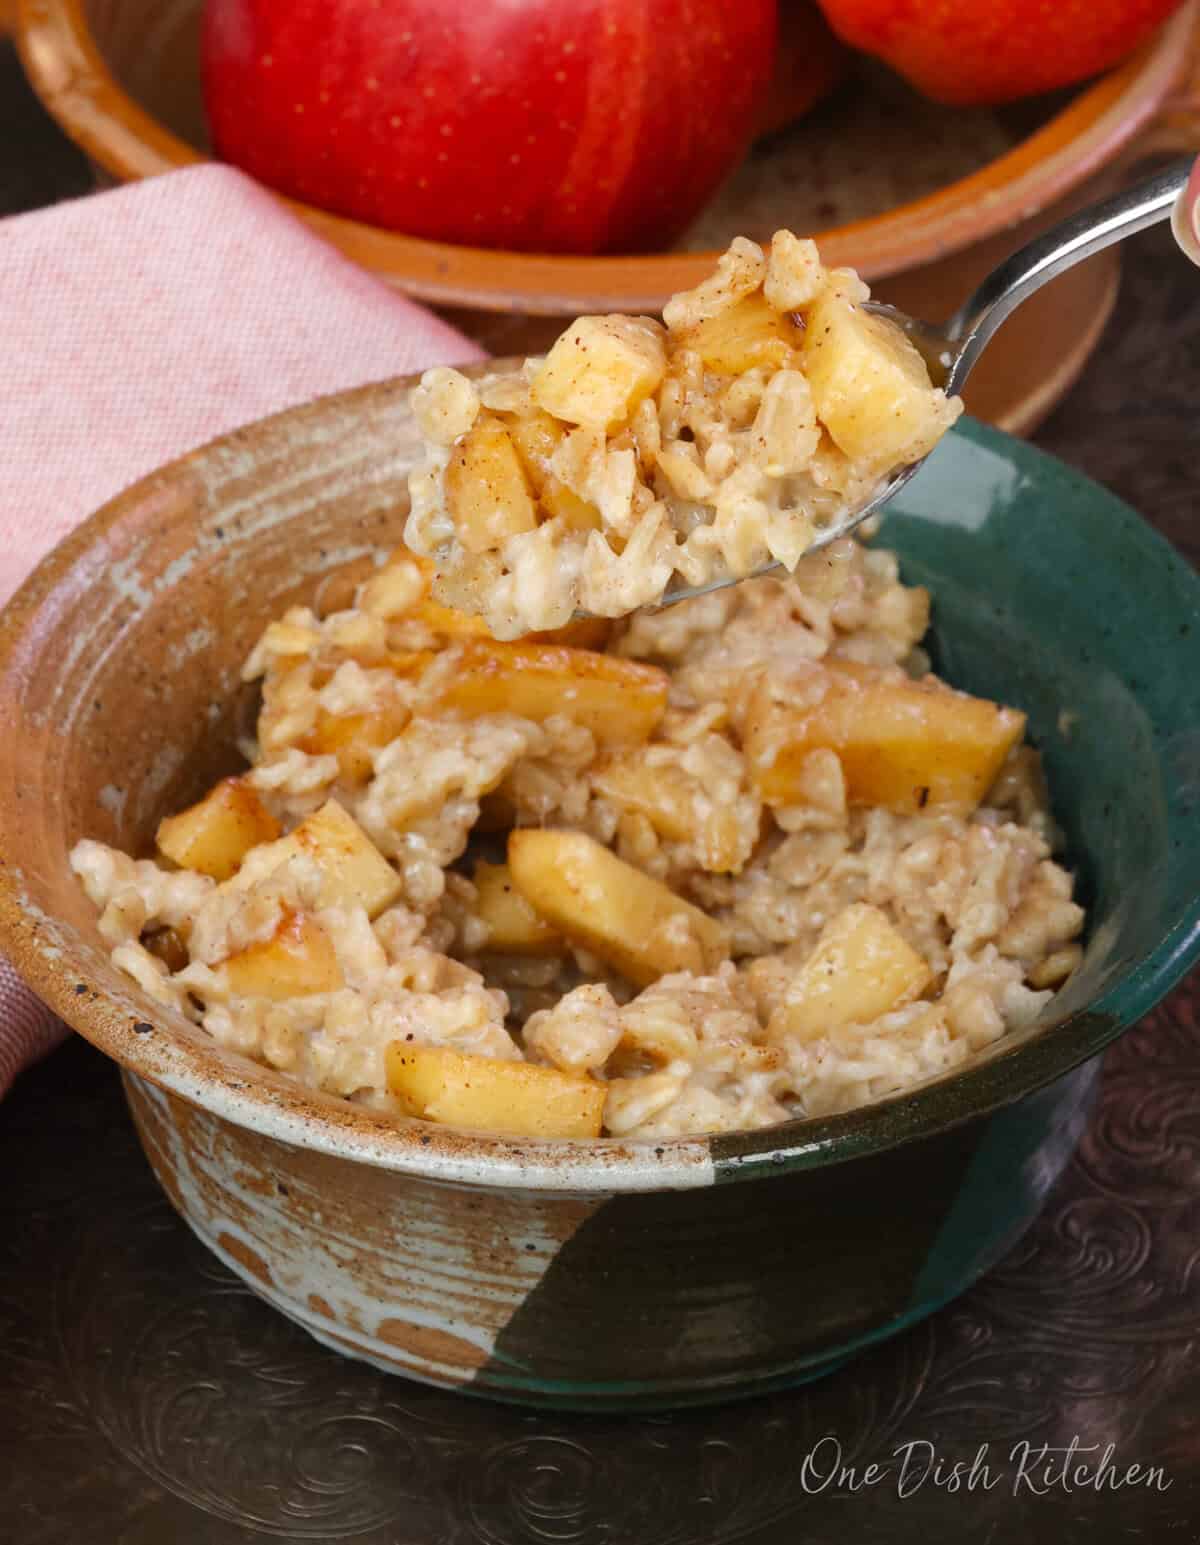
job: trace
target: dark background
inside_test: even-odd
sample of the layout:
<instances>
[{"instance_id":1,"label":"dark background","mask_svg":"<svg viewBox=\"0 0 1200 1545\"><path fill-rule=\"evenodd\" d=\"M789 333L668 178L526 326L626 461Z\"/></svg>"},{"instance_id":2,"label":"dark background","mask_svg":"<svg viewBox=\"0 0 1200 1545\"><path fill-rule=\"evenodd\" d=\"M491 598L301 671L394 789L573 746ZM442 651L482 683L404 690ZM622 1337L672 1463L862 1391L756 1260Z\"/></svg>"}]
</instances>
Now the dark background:
<instances>
[{"instance_id":1,"label":"dark background","mask_svg":"<svg viewBox=\"0 0 1200 1545\"><path fill-rule=\"evenodd\" d=\"M237 1545L274 1539L390 1545L776 1545L895 1542L1055 1545L1200 1541L1200 976L1195 976L1107 1057L1100 1104L1079 1153L1036 1227L1003 1264L957 1304L825 1381L794 1393L690 1415L622 1420L532 1414L425 1389L335 1357L255 1299L194 1241L156 1189L127 1120L114 1067L78 1040L23 1077L0 1109L0 1542L4 1545ZM1161 229L1130 242L1119 309L1082 381L1034 438L1111 487L1195 560L1200 556L1196 462L1200 446L1200 279ZM10 44L0 41L0 216L87 193L91 174L28 93ZM1102 1488L1023 1480L1014 1445L1071 1444L1096 1446L1076 1460L1094 1463L1111 1443L1115 1468ZM942 1469L899 1496L897 1447L929 1444ZM819 1487L834 1439L845 1465L890 1467L874 1485ZM1158 1484L1110 1485L1134 1464L1159 1467ZM951 1470L980 1455L975 1485Z\"/></svg>"}]
</instances>

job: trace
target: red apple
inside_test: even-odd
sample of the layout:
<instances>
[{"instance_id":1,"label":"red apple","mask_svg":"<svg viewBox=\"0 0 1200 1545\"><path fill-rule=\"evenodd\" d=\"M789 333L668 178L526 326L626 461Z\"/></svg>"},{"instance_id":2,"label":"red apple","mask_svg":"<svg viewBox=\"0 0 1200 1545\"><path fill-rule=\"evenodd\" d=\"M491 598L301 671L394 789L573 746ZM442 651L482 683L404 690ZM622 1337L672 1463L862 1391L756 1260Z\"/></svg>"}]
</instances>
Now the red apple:
<instances>
[{"instance_id":1,"label":"red apple","mask_svg":"<svg viewBox=\"0 0 1200 1545\"><path fill-rule=\"evenodd\" d=\"M832 32L815 0L780 0L777 47L772 78L756 119L756 134L764 135L776 132L807 113L837 87L846 75L852 55Z\"/></svg>"},{"instance_id":2,"label":"red apple","mask_svg":"<svg viewBox=\"0 0 1200 1545\"><path fill-rule=\"evenodd\" d=\"M1180 4L1182 0L819 0L835 32L852 47L879 56L930 98L954 105L997 103L1069 85L1109 68L1141 43Z\"/></svg>"},{"instance_id":3,"label":"red apple","mask_svg":"<svg viewBox=\"0 0 1200 1545\"><path fill-rule=\"evenodd\" d=\"M667 244L681 232L743 152L771 72L776 29L776 0L294 0L206 0L203 53L206 104L216 153L281 192L332 211L414 235L474 245L551 252L637 251Z\"/></svg>"}]
</instances>

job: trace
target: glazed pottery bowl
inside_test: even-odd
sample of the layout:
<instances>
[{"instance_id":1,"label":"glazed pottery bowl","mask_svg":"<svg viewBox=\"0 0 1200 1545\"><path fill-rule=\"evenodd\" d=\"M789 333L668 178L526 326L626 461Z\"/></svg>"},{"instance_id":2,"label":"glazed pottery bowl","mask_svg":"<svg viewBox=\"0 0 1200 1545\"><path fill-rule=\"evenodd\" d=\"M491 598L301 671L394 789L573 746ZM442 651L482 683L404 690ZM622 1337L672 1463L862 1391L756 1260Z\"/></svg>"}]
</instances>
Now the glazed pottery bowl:
<instances>
[{"instance_id":1,"label":"glazed pottery bowl","mask_svg":"<svg viewBox=\"0 0 1200 1545\"><path fill-rule=\"evenodd\" d=\"M155 474L106 507L40 566L0 620L0 947L57 1012L120 1063L141 1142L168 1196L198 1235L260 1294L330 1345L423 1380L515 1401L600 1409L716 1401L815 1375L953 1298L998 1258L1033 1219L1083 1129L1099 1054L1200 956L1200 659L1200 579L1128 509L1080 475L973 422L955 431L890 510L879 540L899 550L907 577L933 589L935 665L951 682L1028 709L1091 919L1084 963L1038 1025L1010 1036L965 1070L859 1112L739 1134L637 1143L514 1140L395 1120L304 1089L231 1053L157 1005L115 969L66 856L81 835L145 851L159 817L235 766L234 741L251 708L238 671L264 621L399 537L415 440L402 381L319 401L236 433Z\"/></svg>"}]
</instances>

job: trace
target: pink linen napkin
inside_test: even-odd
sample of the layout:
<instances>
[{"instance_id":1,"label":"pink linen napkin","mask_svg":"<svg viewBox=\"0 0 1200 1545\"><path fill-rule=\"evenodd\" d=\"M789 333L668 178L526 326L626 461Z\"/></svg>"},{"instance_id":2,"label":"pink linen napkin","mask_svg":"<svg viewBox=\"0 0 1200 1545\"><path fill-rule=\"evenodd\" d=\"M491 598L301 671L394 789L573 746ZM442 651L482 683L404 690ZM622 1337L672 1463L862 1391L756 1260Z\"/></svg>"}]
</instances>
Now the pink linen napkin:
<instances>
[{"instance_id":1,"label":"pink linen napkin","mask_svg":"<svg viewBox=\"0 0 1200 1545\"><path fill-rule=\"evenodd\" d=\"M475 344L344 259L239 172L206 165L0 222L0 606L47 551L93 510L146 472L221 433L314 396L440 363L457 363L482 356ZM22 1068L56 1044L65 1031L0 958L0 1096Z\"/></svg>"}]
</instances>

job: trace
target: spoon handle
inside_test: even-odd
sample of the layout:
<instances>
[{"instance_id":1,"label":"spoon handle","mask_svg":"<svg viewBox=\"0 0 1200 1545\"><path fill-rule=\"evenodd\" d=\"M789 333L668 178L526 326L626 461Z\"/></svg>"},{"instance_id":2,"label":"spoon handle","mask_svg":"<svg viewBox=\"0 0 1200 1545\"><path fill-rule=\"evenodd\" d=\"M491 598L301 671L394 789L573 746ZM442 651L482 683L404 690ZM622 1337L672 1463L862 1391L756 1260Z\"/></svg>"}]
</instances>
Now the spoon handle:
<instances>
[{"instance_id":1,"label":"spoon handle","mask_svg":"<svg viewBox=\"0 0 1200 1545\"><path fill-rule=\"evenodd\" d=\"M1073 215L1024 246L993 271L946 324L946 334L958 344L948 384L948 390L958 391L982 350L1014 309L1034 292L1067 269L1124 238L1172 216L1177 207L1176 232L1182 231L1181 246L1190 227L1195 241L1197 180L1191 156L1176 160L1159 173Z\"/></svg>"}]
</instances>

